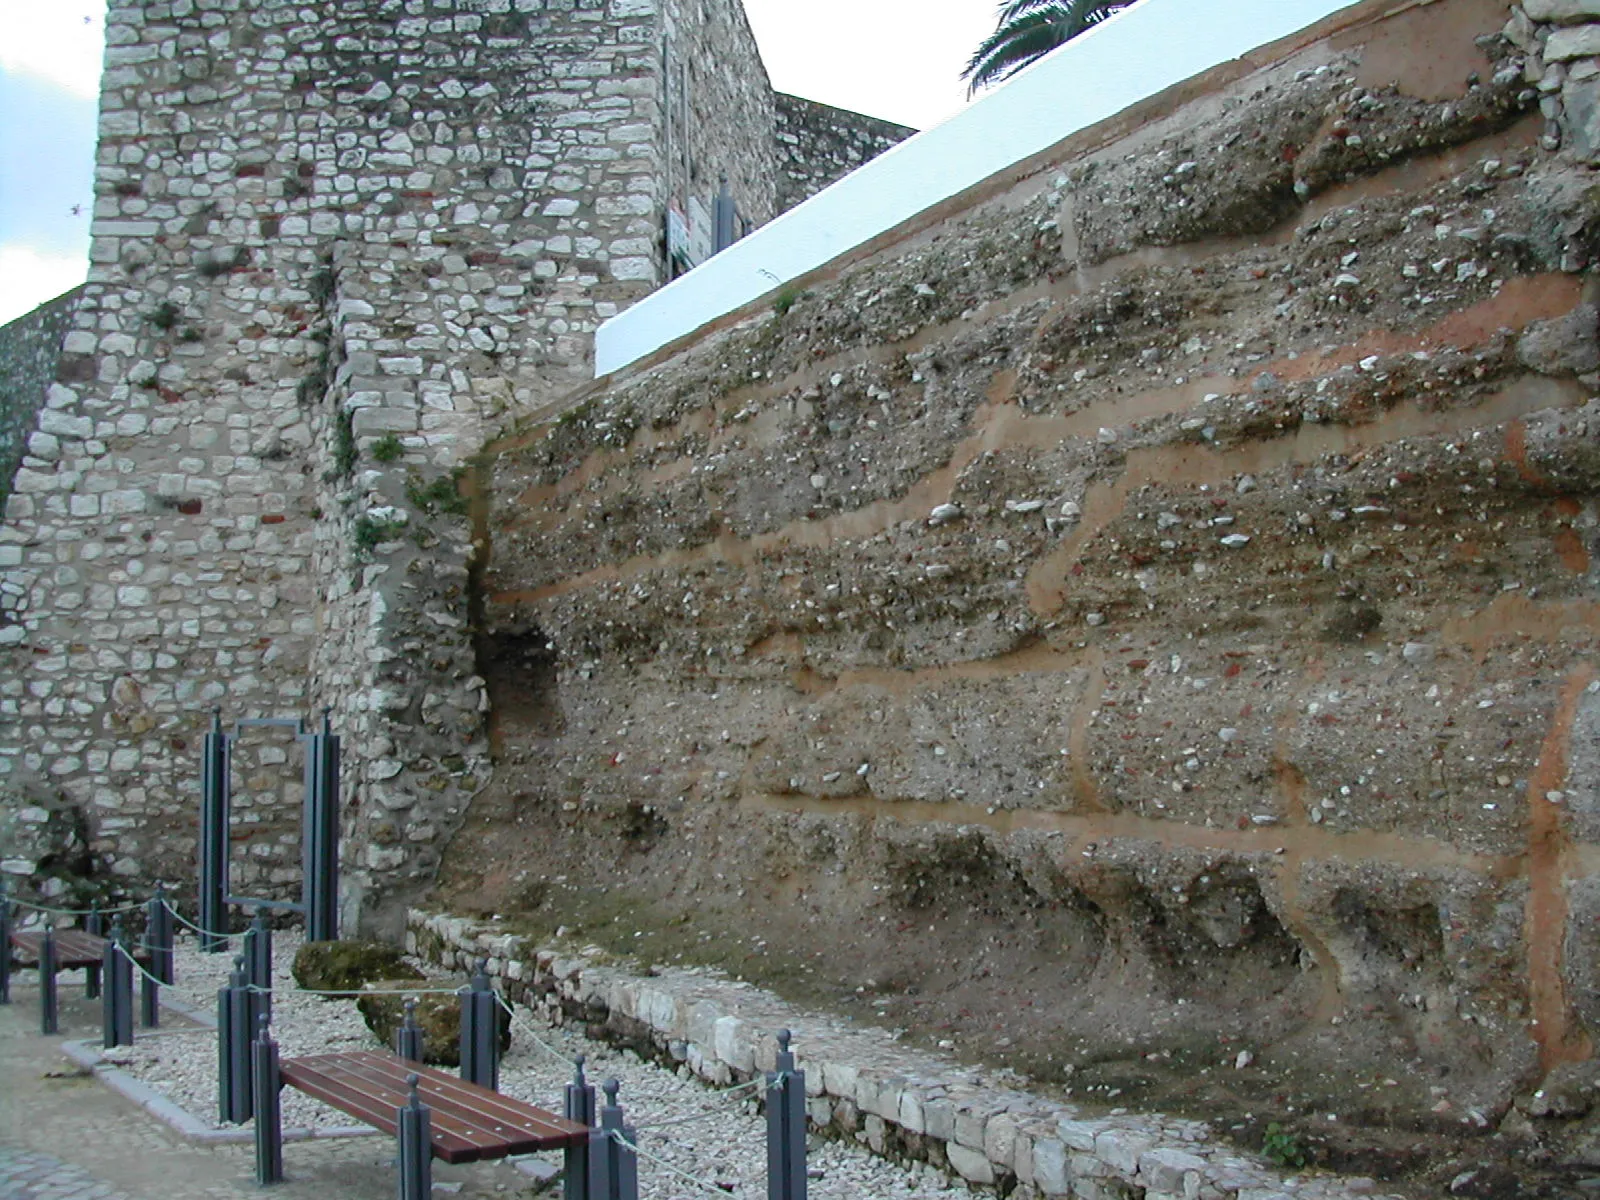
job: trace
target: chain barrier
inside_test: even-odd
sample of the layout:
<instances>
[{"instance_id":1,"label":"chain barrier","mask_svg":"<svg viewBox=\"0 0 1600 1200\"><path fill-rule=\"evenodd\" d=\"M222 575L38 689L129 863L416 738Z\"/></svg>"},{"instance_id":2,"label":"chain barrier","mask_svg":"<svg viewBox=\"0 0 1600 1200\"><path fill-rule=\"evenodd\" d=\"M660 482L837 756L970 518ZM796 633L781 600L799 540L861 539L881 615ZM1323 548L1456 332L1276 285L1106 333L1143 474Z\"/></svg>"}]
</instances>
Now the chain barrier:
<instances>
[{"instance_id":1,"label":"chain barrier","mask_svg":"<svg viewBox=\"0 0 1600 1200\"><path fill-rule=\"evenodd\" d=\"M495 990L493 994L500 1005L507 1013L513 1025L522 1029L536 1045L569 1067L576 1065L576 1059L558 1050L545 1041L525 1018L521 1017L499 992Z\"/></svg>"},{"instance_id":2,"label":"chain barrier","mask_svg":"<svg viewBox=\"0 0 1600 1200\"><path fill-rule=\"evenodd\" d=\"M245 934L239 933L225 933L206 929L184 917L169 901L163 899L162 903L167 910L178 922L202 936L222 939L226 941L242 938Z\"/></svg>"},{"instance_id":3,"label":"chain barrier","mask_svg":"<svg viewBox=\"0 0 1600 1200\"><path fill-rule=\"evenodd\" d=\"M143 966L121 942L110 942L124 958L145 978L163 988L170 988L174 986L163 981L156 977Z\"/></svg>"},{"instance_id":4,"label":"chain barrier","mask_svg":"<svg viewBox=\"0 0 1600 1200\"><path fill-rule=\"evenodd\" d=\"M728 1110L720 1105L707 1105L690 1114L674 1118L644 1123L635 1123L633 1128L642 1132L655 1130L668 1127L693 1123L701 1120L728 1115ZM740 1092L749 1091L764 1086L766 1081L759 1077L735 1086L714 1091L710 1094L726 1099Z\"/></svg>"},{"instance_id":5,"label":"chain barrier","mask_svg":"<svg viewBox=\"0 0 1600 1200\"><path fill-rule=\"evenodd\" d=\"M110 915L140 910L145 907L143 903L133 903L112 907L104 907L85 909L58 908L25 900L15 897L6 897L9 902L18 906L55 915L68 916Z\"/></svg>"},{"instance_id":6,"label":"chain barrier","mask_svg":"<svg viewBox=\"0 0 1600 1200\"><path fill-rule=\"evenodd\" d=\"M459 994L460 988L383 989L320 990L301 988L269 987L253 984L244 984L244 989L254 993L270 995L309 995L340 998L358 998L364 996L409 996L442 995L455 996Z\"/></svg>"},{"instance_id":7,"label":"chain barrier","mask_svg":"<svg viewBox=\"0 0 1600 1200\"><path fill-rule=\"evenodd\" d=\"M730 1192L696 1178L660 1156L649 1152L627 1139L619 1130L605 1131L620 1144L629 1148L641 1158L652 1163L701 1190L726 1200Z\"/></svg>"}]
</instances>

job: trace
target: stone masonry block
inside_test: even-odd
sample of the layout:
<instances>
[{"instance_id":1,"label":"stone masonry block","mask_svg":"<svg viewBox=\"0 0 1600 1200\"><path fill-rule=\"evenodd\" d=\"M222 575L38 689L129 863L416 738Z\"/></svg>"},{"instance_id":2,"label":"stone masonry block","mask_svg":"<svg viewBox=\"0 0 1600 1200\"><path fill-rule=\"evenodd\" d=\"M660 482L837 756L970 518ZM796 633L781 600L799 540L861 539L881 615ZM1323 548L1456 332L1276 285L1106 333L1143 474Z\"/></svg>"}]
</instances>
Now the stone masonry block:
<instances>
[{"instance_id":1,"label":"stone masonry block","mask_svg":"<svg viewBox=\"0 0 1600 1200\"><path fill-rule=\"evenodd\" d=\"M1153 1190L1178 1194L1198 1193L1200 1180L1207 1165L1205 1159L1173 1148L1156 1148L1141 1154L1139 1162L1140 1180Z\"/></svg>"},{"instance_id":2,"label":"stone masonry block","mask_svg":"<svg viewBox=\"0 0 1600 1200\"><path fill-rule=\"evenodd\" d=\"M383 407L358 409L352 416L352 431L358 437L387 433L412 432L416 430L417 416L413 410Z\"/></svg>"},{"instance_id":3,"label":"stone masonry block","mask_svg":"<svg viewBox=\"0 0 1600 1200\"><path fill-rule=\"evenodd\" d=\"M1569 27L1558 30L1550 36L1545 49L1545 60L1552 62L1568 61L1600 54L1600 24Z\"/></svg>"},{"instance_id":4,"label":"stone masonry block","mask_svg":"<svg viewBox=\"0 0 1600 1200\"><path fill-rule=\"evenodd\" d=\"M946 1154L951 1167L963 1178L972 1183L988 1185L994 1183L996 1178L993 1166L983 1153L955 1143L949 1143L946 1147Z\"/></svg>"},{"instance_id":5,"label":"stone masonry block","mask_svg":"<svg viewBox=\"0 0 1600 1200\"><path fill-rule=\"evenodd\" d=\"M1034 1141L1032 1148L1032 1175L1034 1186L1045 1195L1065 1195L1070 1192L1072 1177L1069 1165L1067 1148L1059 1139L1041 1138Z\"/></svg>"},{"instance_id":6,"label":"stone masonry block","mask_svg":"<svg viewBox=\"0 0 1600 1200\"><path fill-rule=\"evenodd\" d=\"M1154 1146L1154 1139L1147 1135L1127 1130L1106 1130L1097 1135L1095 1142L1095 1154L1112 1168L1131 1176L1137 1172L1141 1156Z\"/></svg>"},{"instance_id":7,"label":"stone masonry block","mask_svg":"<svg viewBox=\"0 0 1600 1200\"><path fill-rule=\"evenodd\" d=\"M1600 21L1600 0L1524 0L1523 8L1529 18L1538 22L1565 24Z\"/></svg>"}]
</instances>

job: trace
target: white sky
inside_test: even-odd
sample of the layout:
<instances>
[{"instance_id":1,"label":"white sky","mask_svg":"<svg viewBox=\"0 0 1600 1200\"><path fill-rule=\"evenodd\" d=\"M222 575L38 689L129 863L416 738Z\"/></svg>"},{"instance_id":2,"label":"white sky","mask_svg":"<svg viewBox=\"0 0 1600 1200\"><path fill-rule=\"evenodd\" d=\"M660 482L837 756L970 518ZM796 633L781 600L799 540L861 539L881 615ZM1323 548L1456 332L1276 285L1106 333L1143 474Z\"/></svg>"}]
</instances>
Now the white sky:
<instances>
[{"instance_id":1,"label":"white sky","mask_svg":"<svg viewBox=\"0 0 1600 1200\"><path fill-rule=\"evenodd\" d=\"M0 287L0 324L83 281L87 263L87 238L92 197L93 127L104 32L104 0L0 0ZM995 0L745 0L746 10L775 88L922 129L951 116L966 100L959 73L971 51L994 26Z\"/></svg>"}]
</instances>

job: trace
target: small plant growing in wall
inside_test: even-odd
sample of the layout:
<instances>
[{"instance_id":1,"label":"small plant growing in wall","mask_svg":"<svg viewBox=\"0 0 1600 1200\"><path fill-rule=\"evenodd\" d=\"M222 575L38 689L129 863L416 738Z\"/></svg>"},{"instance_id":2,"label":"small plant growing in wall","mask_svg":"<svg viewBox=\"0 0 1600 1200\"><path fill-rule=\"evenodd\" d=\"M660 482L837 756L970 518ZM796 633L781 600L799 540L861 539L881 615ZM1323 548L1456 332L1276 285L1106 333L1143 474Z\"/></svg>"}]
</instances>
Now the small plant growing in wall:
<instances>
[{"instance_id":1,"label":"small plant growing in wall","mask_svg":"<svg viewBox=\"0 0 1600 1200\"><path fill-rule=\"evenodd\" d=\"M335 417L332 430L334 442L333 451L333 467L325 476L325 481L330 482L349 476L353 470L358 456L353 430L353 414L342 409Z\"/></svg>"},{"instance_id":2,"label":"small plant growing in wall","mask_svg":"<svg viewBox=\"0 0 1600 1200\"><path fill-rule=\"evenodd\" d=\"M381 463L392 463L403 457L405 451L402 442L394 433L388 433L376 441L371 448L372 458Z\"/></svg>"},{"instance_id":3,"label":"small plant growing in wall","mask_svg":"<svg viewBox=\"0 0 1600 1200\"><path fill-rule=\"evenodd\" d=\"M351 526L352 557L357 564L369 562L376 547L386 542L397 540L407 524L405 517L391 510L378 509L355 518Z\"/></svg>"},{"instance_id":4,"label":"small plant growing in wall","mask_svg":"<svg viewBox=\"0 0 1600 1200\"><path fill-rule=\"evenodd\" d=\"M407 497L413 506L430 516L442 513L453 515L464 515L468 510L467 498L460 493L459 483L463 468L457 467L448 475L440 475L424 485L418 477L412 476L407 485Z\"/></svg>"},{"instance_id":5,"label":"small plant growing in wall","mask_svg":"<svg viewBox=\"0 0 1600 1200\"><path fill-rule=\"evenodd\" d=\"M802 291L794 288L783 288L774 299L772 307L775 314L781 318L806 294Z\"/></svg>"},{"instance_id":6,"label":"small plant growing in wall","mask_svg":"<svg viewBox=\"0 0 1600 1200\"><path fill-rule=\"evenodd\" d=\"M1285 1129L1278 1122L1270 1122L1267 1127L1263 1142L1262 1155L1274 1164L1284 1168L1297 1169L1305 1167L1309 1161L1309 1154L1293 1132Z\"/></svg>"},{"instance_id":7,"label":"small plant growing in wall","mask_svg":"<svg viewBox=\"0 0 1600 1200\"><path fill-rule=\"evenodd\" d=\"M178 304L166 299L159 304L150 312L147 319L154 328L163 331L169 331L176 325L181 312Z\"/></svg>"}]
</instances>

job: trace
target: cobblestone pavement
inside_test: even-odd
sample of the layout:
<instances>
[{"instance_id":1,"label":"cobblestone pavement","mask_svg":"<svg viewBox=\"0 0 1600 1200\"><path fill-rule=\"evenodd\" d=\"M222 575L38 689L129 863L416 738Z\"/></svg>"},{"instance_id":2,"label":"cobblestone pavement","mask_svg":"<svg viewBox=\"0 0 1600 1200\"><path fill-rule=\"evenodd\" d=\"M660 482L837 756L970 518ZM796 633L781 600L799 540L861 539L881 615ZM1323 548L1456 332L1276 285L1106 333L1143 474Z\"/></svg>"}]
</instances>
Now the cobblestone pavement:
<instances>
[{"instance_id":1,"label":"cobblestone pavement","mask_svg":"<svg viewBox=\"0 0 1600 1200\"><path fill-rule=\"evenodd\" d=\"M8 1200L126 1200L125 1196L110 1184L96 1179L80 1168L43 1153L17 1150L0 1144L0 1196Z\"/></svg>"},{"instance_id":2,"label":"cobblestone pavement","mask_svg":"<svg viewBox=\"0 0 1600 1200\"><path fill-rule=\"evenodd\" d=\"M211 1147L186 1142L174 1131L72 1065L59 1051L61 1041L100 1037L100 1003L85 1001L78 986L62 987L61 1037L46 1038L38 1033L38 994L25 975L13 985L11 1006L0 1006L0 1200L263 1200L263 1191L255 1184L253 1148L249 1142ZM286 1183L270 1190L271 1200L394 1200L393 1145L384 1137L366 1137L285 1144ZM507 1163L487 1163L456 1166L434 1162L435 1192L471 1200L510 1200L533 1193L529 1180Z\"/></svg>"}]
</instances>

